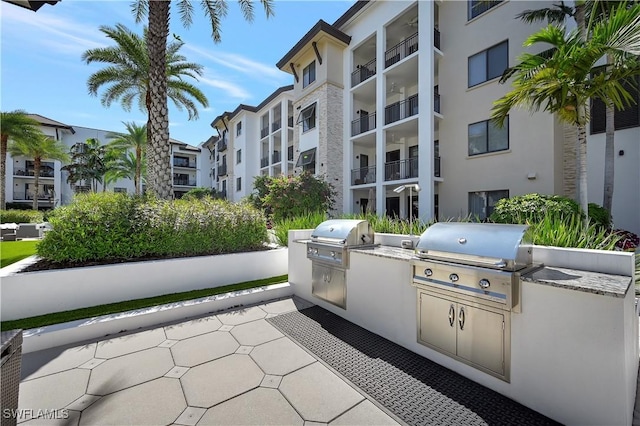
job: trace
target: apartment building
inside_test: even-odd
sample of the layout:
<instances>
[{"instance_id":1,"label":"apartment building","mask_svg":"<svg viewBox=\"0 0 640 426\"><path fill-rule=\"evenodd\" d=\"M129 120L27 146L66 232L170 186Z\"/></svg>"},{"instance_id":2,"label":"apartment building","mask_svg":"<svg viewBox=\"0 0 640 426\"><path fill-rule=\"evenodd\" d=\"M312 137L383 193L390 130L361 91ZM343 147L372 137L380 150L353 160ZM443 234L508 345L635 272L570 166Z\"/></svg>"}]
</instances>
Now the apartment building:
<instances>
[{"instance_id":1,"label":"apartment building","mask_svg":"<svg viewBox=\"0 0 640 426\"><path fill-rule=\"evenodd\" d=\"M543 24L527 24L515 18L521 11L552 6L551 1L435 1L357 1L332 25L320 19L275 65L294 79L290 96L295 120L291 129L295 173L308 169L332 183L339 193L335 210L342 212L370 211L403 217L411 214L422 219L474 216L482 220L489 216L498 199L529 193L576 195L574 135L551 114L513 110L503 129L496 128L489 120L493 103L511 89L511 85L498 83L504 69L517 63L525 39ZM613 215L615 226L640 233L640 129L638 107L632 107L619 114L616 135L616 176ZM604 135L593 129L589 134L588 189L590 202L603 203ZM232 131L231 146L236 126L266 128L250 108L239 107L222 122L219 117L211 124L220 131ZM260 137L247 132L242 138L243 150L263 149ZM250 179L255 169L249 162L234 178ZM594 117L603 115L594 110Z\"/></svg>"},{"instance_id":2,"label":"apartment building","mask_svg":"<svg viewBox=\"0 0 640 426\"><path fill-rule=\"evenodd\" d=\"M82 181L71 186L67 181L68 173L61 169L64 165L59 161L45 159L42 163L39 180L39 196L38 204L40 208L49 209L59 205L65 205L70 203L76 193L91 191L90 183ZM171 138L171 164L173 176L174 193L177 199L189 190L202 185L201 154L201 149ZM22 203L31 205L34 192L34 180L33 159L22 156L13 157L8 153L6 164L6 176L5 191L7 203ZM65 144L70 150L72 146L79 146L89 139L95 138L103 145L109 142L108 135L114 131L103 130L79 126L71 126L37 114L28 115L40 123L40 130L46 135ZM121 179L107 185L107 190L133 194L136 190L132 179ZM103 191L103 185L98 182L98 191Z\"/></svg>"}]
</instances>

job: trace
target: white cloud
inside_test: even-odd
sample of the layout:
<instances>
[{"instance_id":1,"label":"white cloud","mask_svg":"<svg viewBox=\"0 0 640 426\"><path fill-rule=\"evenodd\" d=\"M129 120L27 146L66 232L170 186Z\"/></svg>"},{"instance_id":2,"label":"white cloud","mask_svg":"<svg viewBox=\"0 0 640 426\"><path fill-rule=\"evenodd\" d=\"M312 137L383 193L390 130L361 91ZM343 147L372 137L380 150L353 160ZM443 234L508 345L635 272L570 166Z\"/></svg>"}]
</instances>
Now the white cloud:
<instances>
[{"instance_id":1,"label":"white cloud","mask_svg":"<svg viewBox=\"0 0 640 426\"><path fill-rule=\"evenodd\" d=\"M218 79L216 78L200 77L199 80L202 83L217 89L222 89L227 95L229 97L242 100L251 98L251 94L244 89L244 88L229 81Z\"/></svg>"}]
</instances>

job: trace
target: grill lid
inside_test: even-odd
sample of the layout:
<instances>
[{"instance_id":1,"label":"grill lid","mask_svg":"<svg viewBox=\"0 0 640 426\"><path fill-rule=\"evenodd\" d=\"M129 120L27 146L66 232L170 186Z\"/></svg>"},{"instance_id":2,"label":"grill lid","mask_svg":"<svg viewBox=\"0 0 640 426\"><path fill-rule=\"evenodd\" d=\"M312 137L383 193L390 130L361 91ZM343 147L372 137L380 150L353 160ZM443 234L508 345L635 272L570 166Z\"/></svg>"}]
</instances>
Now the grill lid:
<instances>
[{"instance_id":1,"label":"grill lid","mask_svg":"<svg viewBox=\"0 0 640 426\"><path fill-rule=\"evenodd\" d=\"M422 234L416 247L416 256L425 259L435 259L507 270L518 270L531 265L532 261L530 247L523 244L523 236L529 225L493 224L442 222L432 225Z\"/></svg>"},{"instance_id":2,"label":"grill lid","mask_svg":"<svg viewBox=\"0 0 640 426\"><path fill-rule=\"evenodd\" d=\"M315 228L311 235L311 240L315 242L324 242L336 244L340 244L345 246L366 245L373 243L373 239L374 235L373 230L369 222L365 220L335 219L323 222Z\"/></svg>"}]
</instances>

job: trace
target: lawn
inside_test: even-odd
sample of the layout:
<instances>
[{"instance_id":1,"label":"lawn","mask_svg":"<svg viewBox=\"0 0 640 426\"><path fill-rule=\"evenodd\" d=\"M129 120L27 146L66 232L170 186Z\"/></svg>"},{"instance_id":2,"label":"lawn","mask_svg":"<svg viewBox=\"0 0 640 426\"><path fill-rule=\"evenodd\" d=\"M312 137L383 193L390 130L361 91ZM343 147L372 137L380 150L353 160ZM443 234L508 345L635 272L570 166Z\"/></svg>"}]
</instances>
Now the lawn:
<instances>
[{"instance_id":1,"label":"lawn","mask_svg":"<svg viewBox=\"0 0 640 426\"><path fill-rule=\"evenodd\" d=\"M36 246L39 241L33 241L6 241L0 242L0 268L2 268L16 262L32 255L36 254Z\"/></svg>"}]
</instances>

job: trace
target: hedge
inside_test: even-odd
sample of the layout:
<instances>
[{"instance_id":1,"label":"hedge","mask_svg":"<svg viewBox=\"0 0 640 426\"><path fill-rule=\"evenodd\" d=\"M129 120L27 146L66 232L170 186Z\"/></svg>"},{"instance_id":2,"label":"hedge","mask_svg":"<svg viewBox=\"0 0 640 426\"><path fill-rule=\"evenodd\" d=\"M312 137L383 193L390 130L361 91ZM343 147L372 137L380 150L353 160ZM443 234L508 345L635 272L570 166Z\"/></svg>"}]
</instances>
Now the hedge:
<instances>
[{"instance_id":1,"label":"hedge","mask_svg":"<svg viewBox=\"0 0 640 426\"><path fill-rule=\"evenodd\" d=\"M0 223L41 223L45 220L42 211L28 210L22 210L13 209L9 210L0 210Z\"/></svg>"}]
</instances>

